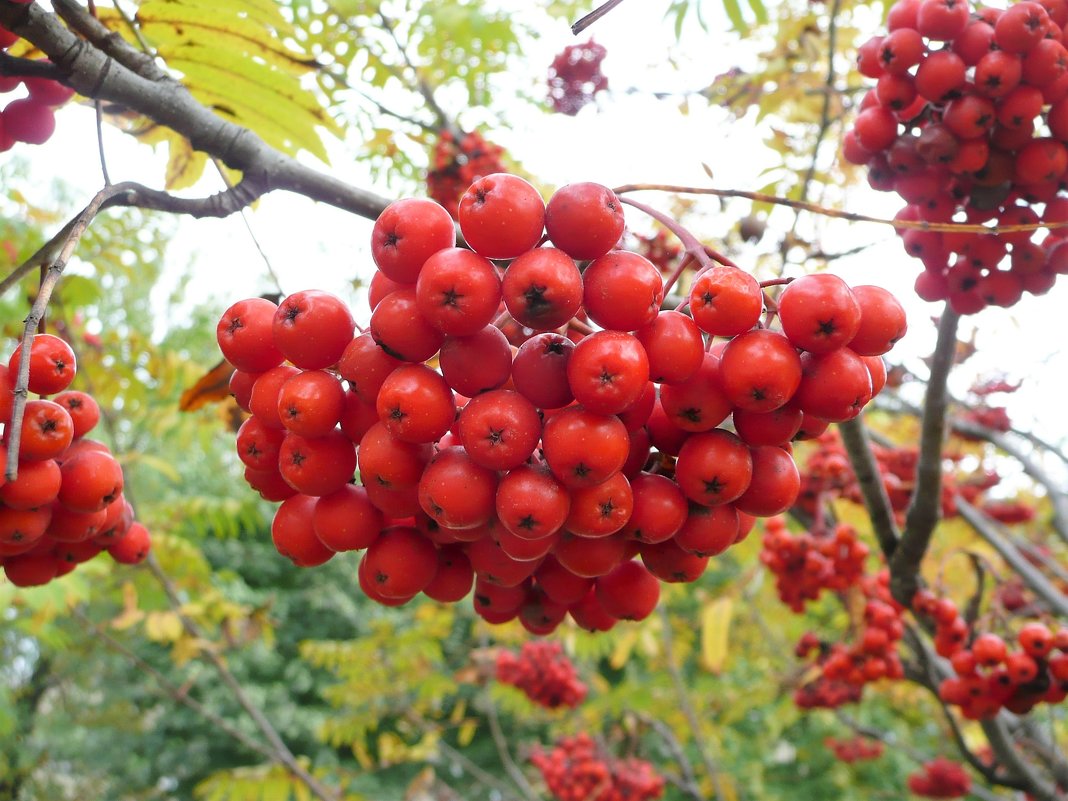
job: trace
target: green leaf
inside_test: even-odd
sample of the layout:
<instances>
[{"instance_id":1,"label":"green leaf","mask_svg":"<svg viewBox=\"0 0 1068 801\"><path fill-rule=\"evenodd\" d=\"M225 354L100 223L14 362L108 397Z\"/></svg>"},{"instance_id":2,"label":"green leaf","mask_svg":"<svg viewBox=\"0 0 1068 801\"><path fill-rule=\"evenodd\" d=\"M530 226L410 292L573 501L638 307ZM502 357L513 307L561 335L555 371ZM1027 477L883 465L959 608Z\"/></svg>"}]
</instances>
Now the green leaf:
<instances>
[{"instance_id":1,"label":"green leaf","mask_svg":"<svg viewBox=\"0 0 1068 801\"><path fill-rule=\"evenodd\" d=\"M769 21L769 17L767 9L762 0L748 0L750 8L753 12L758 24L763 25L767 24Z\"/></svg>"},{"instance_id":2,"label":"green leaf","mask_svg":"<svg viewBox=\"0 0 1068 801\"><path fill-rule=\"evenodd\" d=\"M749 27L743 16L738 0L723 0L724 9L731 23L734 30L743 35L747 32Z\"/></svg>"}]
</instances>

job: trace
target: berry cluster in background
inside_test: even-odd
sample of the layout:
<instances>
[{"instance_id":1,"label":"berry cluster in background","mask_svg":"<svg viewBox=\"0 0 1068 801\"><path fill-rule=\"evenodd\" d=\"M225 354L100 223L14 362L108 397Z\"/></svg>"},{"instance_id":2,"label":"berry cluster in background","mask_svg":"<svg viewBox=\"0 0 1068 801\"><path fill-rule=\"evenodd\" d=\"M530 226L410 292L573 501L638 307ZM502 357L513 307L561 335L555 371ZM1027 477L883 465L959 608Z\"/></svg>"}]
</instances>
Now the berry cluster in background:
<instances>
[{"instance_id":1,"label":"berry cluster in background","mask_svg":"<svg viewBox=\"0 0 1068 801\"><path fill-rule=\"evenodd\" d=\"M431 164L427 174L427 192L429 197L444 207L453 218L457 218L459 201L468 187L479 178L504 171L505 167L502 159L505 154L503 148L487 140L477 131L461 134L459 139L448 130L442 130L431 154Z\"/></svg>"},{"instance_id":2,"label":"berry cluster in background","mask_svg":"<svg viewBox=\"0 0 1068 801\"><path fill-rule=\"evenodd\" d=\"M236 437L247 481L267 499L282 502L271 529L277 549L301 567L321 564L338 551L367 549L358 573L363 592L385 605L403 604L421 592L442 602L459 601L471 591L476 612L491 624L518 618L531 633L548 634L569 614L583 628L606 631L619 620L643 620L657 605L661 582L694 582L710 559L746 536L757 518L782 514L797 498L801 481L789 447L793 437L857 416L886 380L882 356L905 331L904 313L895 299L879 287L850 287L832 274L799 277L771 303L783 330L761 323L766 297L757 281L738 267L713 264L695 274L686 303L691 314L662 309L665 282L657 267L637 253L614 249L624 230L622 203L608 188L592 183L568 184L545 204L535 188L513 175L495 174L474 182L458 204L459 225L469 249L455 247L455 228L449 212L430 200L408 199L390 204L374 225L371 249L379 270L370 284L370 330L356 335L353 315L340 299L315 290L297 292L277 306L261 298L238 302L223 315L216 332L224 355L236 369L231 386L240 406L252 413Z\"/></svg>"},{"instance_id":3,"label":"berry cluster in background","mask_svg":"<svg viewBox=\"0 0 1068 801\"><path fill-rule=\"evenodd\" d=\"M16 77L0 76L0 95L14 92L21 86L25 86L26 96L9 101L0 112L0 153L9 150L18 142L40 145L49 140L55 129L55 109L69 101L74 95L74 91L54 80L41 77ZM20 40L17 35L0 26L0 50L5 50Z\"/></svg>"},{"instance_id":4,"label":"berry cluster in background","mask_svg":"<svg viewBox=\"0 0 1068 801\"><path fill-rule=\"evenodd\" d=\"M829 737L824 740L824 745L830 750L839 761L849 764L877 759L883 755L884 747L880 741L871 739L867 737L855 737L848 739L841 739Z\"/></svg>"},{"instance_id":5,"label":"berry cluster in background","mask_svg":"<svg viewBox=\"0 0 1068 801\"><path fill-rule=\"evenodd\" d=\"M607 52L605 48L591 40L585 43L568 46L554 58L549 70L548 85L550 102L555 112L573 116L586 106L594 101L597 93L607 89L608 81L601 71L601 64Z\"/></svg>"},{"instance_id":6,"label":"berry cluster in background","mask_svg":"<svg viewBox=\"0 0 1068 801\"><path fill-rule=\"evenodd\" d=\"M542 640L537 640L523 644L518 655L504 649L499 653L496 663L496 677L499 682L514 686L525 694L535 704L551 709L562 707L577 707L586 699L587 686L580 680L573 664L564 653L559 643Z\"/></svg>"},{"instance_id":7,"label":"berry cluster in background","mask_svg":"<svg viewBox=\"0 0 1068 801\"><path fill-rule=\"evenodd\" d=\"M549 752L535 751L529 760L539 770L552 798L558 801L645 801L662 797L665 781L648 762L635 758L618 759L608 754L593 738L586 734L579 734L571 737L562 737Z\"/></svg>"},{"instance_id":8,"label":"berry cluster in background","mask_svg":"<svg viewBox=\"0 0 1068 801\"><path fill-rule=\"evenodd\" d=\"M971 789L971 779L961 764L944 758L936 758L924 764L921 770L908 778L908 787L913 794L927 798L940 799L959 798L967 795Z\"/></svg>"},{"instance_id":9,"label":"berry cluster in background","mask_svg":"<svg viewBox=\"0 0 1068 801\"><path fill-rule=\"evenodd\" d=\"M1014 3L1006 11L957 0L898 0L889 11L886 36L875 36L859 49L858 66L861 74L878 82L864 98L860 111L844 142L844 158L854 164L867 164L872 187L898 193L907 203L897 219L933 223L965 222L981 226L1054 225L1068 221L1068 198L1062 188L1068 161L1068 53L1062 41L1068 10L1065 0ZM989 305L1012 306L1027 292L1040 295L1052 288L1057 276L1068 272L1068 228L1051 227L1044 239L1036 241L1036 230L993 233L931 231L921 228L899 229L906 251L921 260L925 269L916 280L916 292L926 300L946 299L958 313L975 313Z\"/></svg>"},{"instance_id":10,"label":"berry cluster in background","mask_svg":"<svg viewBox=\"0 0 1068 801\"><path fill-rule=\"evenodd\" d=\"M76 374L76 356L64 339L43 333L35 337L30 350L29 391L41 396L27 401L21 429L17 480L9 481L0 473L0 563L8 579L17 586L39 586L66 574L106 550L115 561L133 565L146 559L151 543L146 528L133 520L133 509L123 496L124 480L122 469L105 444L85 437L98 423L101 410L89 394L68 388ZM5 430L0 462L6 462L14 400L14 387L21 354L21 345L11 356L7 366L0 365L0 417Z\"/></svg>"}]
</instances>

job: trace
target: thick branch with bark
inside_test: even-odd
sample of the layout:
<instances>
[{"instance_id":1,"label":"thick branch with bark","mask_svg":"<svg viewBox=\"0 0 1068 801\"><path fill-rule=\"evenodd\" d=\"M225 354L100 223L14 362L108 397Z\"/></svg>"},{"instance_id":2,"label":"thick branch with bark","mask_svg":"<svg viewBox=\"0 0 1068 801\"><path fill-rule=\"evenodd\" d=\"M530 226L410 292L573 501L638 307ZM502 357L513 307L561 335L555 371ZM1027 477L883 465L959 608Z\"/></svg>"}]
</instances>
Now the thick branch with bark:
<instances>
[{"instance_id":1,"label":"thick branch with bark","mask_svg":"<svg viewBox=\"0 0 1068 801\"><path fill-rule=\"evenodd\" d=\"M997 551L1002 558L1034 593L1045 602L1053 612L1068 618L1068 597L1062 593L999 531L996 523L959 495L955 500L959 513L980 536Z\"/></svg>"},{"instance_id":2,"label":"thick branch with bark","mask_svg":"<svg viewBox=\"0 0 1068 801\"><path fill-rule=\"evenodd\" d=\"M37 4L21 5L0 0L0 24L41 48L64 78L63 82L86 97L116 103L144 115L186 137L193 147L244 173L245 188L255 187L257 192L250 192L245 204L270 191L284 190L340 208L372 220L388 205L388 199L315 170L275 150L252 131L225 120L195 100L179 82L165 75L150 57L127 44L82 10L73 0L56 0L55 6L85 39L63 24L59 17ZM231 213L244 206L223 205L217 209ZM143 193L135 199L153 201ZM168 208L185 214L188 210Z\"/></svg>"},{"instance_id":3,"label":"thick branch with bark","mask_svg":"<svg viewBox=\"0 0 1068 801\"><path fill-rule=\"evenodd\" d=\"M909 605L918 585L918 571L941 513L942 463L942 449L946 431L947 389L948 376L955 360L957 328L960 316L947 303L938 326L938 334L925 398L921 434L919 459L916 475L916 488L906 515L905 530L890 562L892 592L895 598L904 605Z\"/></svg>"},{"instance_id":4,"label":"thick branch with bark","mask_svg":"<svg viewBox=\"0 0 1068 801\"><path fill-rule=\"evenodd\" d=\"M898 545L900 535L878 465L871 448L871 442L862 418L859 417L839 425L840 434L855 474L878 541L885 557L890 560Z\"/></svg>"}]
</instances>

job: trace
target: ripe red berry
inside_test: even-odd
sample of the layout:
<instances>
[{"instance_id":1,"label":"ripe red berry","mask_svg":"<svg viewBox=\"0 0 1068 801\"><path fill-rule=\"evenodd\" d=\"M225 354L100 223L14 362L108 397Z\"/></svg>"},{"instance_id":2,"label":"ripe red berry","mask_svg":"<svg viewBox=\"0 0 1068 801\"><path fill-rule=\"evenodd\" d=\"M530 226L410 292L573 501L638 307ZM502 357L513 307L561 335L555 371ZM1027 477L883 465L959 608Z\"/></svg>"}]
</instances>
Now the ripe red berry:
<instances>
[{"instance_id":1,"label":"ripe red berry","mask_svg":"<svg viewBox=\"0 0 1068 801\"><path fill-rule=\"evenodd\" d=\"M289 361L299 368L307 370L317 370L335 365L352 339L355 325L352 315L345 303L334 295L316 290L306 290L289 296L280 304L274 315L272 326L273 342Z\"/></svg>"},{"instance_id":2,"label":"ripe red berry","mask_svg":"<svg viewBox=\"0 0 1068 801\"><path fill-rule=\"evenodd\" d=\"M622 205L617 196L608 188L596 183L575 183L566 185L554 193L545 209L545 229L553 245L577 260L592 260L603 256L616 245L622 236L625 223Z\"/></svg>"},{"instance_id":3,"label":"ripe red berry","mask_svg":"<svg viewBox=\"0 0 1068 801\"><path fill-rule=\"evenodd\" d=\"M441 206L433 201L419 198L407 198L391 203L376 220L371 237L372 257L382 274L398 284L415 284L422 266L430 256L439 251L455 245L456 235L454 222L448 212ZM372 309L378 304L372 302Z\"/></svg>"},{"instance_id":4,"label":"ripe red berry","mask_svg":"<svg viewBox=\"0 0 1068 801\"><path fill-rule=\"evenodd\" d=\"M536 189L522 178L504 173L496 173L476 180L464 194L459 203L458 219L465 241L480 255L490 259L512 259L535 247L541 238L544 225L545 205Z\"/></svg>"}]
</instances>

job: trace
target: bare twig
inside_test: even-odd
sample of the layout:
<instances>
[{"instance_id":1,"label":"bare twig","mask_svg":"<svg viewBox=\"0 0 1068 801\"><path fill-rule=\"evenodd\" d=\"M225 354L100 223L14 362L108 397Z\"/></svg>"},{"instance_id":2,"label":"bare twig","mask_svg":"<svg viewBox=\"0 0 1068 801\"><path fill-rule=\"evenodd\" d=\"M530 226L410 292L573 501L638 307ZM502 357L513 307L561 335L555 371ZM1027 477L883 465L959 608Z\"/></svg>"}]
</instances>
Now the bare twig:
<instances>
[{"instance_id":1,"label":"bare twig","mask_svg":"<svg viewBox=\"0 0 1068 801\"><path fill-rule=\"evenodd\" d=\"M590 26L607 14L619 5L624 0L608 0L597 8L574 23L571 27L572 34L577 36Z\"/></svg>"},{"instance_id":2,"label":"bare twig","mask_svg":"<svg viewBox=\"0 0 1068 801\"><path fill-rule=\"evenodd\" d=\"M277 761L273 751L237 728L191 696L188 691L174 684L153 666L108 633L90 618L79 608L75 607L72 611L73 615L92 630L95 637L103 642L110 648L123 656L144 673L152 677L163 692L173 700L187 707L213 725L250 750L273 761Z\"/></svg>"},{"instance_id":3,"label":"bare twig","mask_svg":"<svg viewBox=\"0 0 1068 801\"><path fill-rule=\"evenodd\" d=\"M487 689L482 695L483 707L494 744L503 767L525 801L539 801L537 793L527 779L525 775L512 756L508 743L501 726L496 706Z\"/></svg>"},{"instance_id":4,"label":"bare twig","mask_svg":"<svg viewBox=\"0 0 1068 801\"><path fill-rule=\"evenodd\" d=\"M686 719L694 743L713 788L716 798L725 798L724 790L720 775L720 769L705 738L691 698L674 651L674 635L671 628L672 624L671 616L663 603L658 608L658 613L661 619L661 639L666 667L671 678L680 710Z\"/></svg>"},{"instance_id":5,"label":"bare twig","mask_svg":"<svg viewBox=\"0 0 1068 801\"><path fill-rule=\"evenodd\" d=\"M277 731L261 710L254 704L220 655L212 647L204 648L202 652L215 668L222 680L238 703L247 713L266 740L277 759L295 777L299 780L321 801L340 801L339 793L323 784L305 768L290 750ZM185 613L177 589L152 552L144 562L160 584L187 634L200 641L208 641L205 633L198 624Z\"/></svg>"},{"instance_id":6,"label":"bare twig","mask_svg":"<svg viewBox=\"0 0 1068 801\"><path fill-rule=\"evenodd\" d=\"M640 712L635 712L637 719L654 730L671 753L680 768L681 775L677 777L675 783L677 787L695 801L705 801L705 797L700 788L693 767L682 745L671 728L658 718L652 715Z\"/></svg>"},{"instance_id":7,"label":"bare twig","mask_svg":"<svg viewBox=\"0 0 1068 801\"><path fill-rule=\"evenodd\" d=\"M671 231L681 242L687 255L695 259L703 271L714 266L713 261L732 267L738 267L734 262L704 245L691 233L670 216L647 205L629 198L620 197L621 202L636 208L659 222Z\"/></svg>"},{"instance_id":8,"label":"bare twig","mask_svg":"<svg viewBox=\"0 0 1068 801\"><path fill-rule=\"evenodd\" d=\"M951 309L947 302L941 319L926 392L921 430L920 451L916 474L916 487L906 515L905 529L893 556L889 561L891 573L891 588L895 598L904 605L909 605L918 585L918 571L941 511L942 463L942 448L945 435L947 402L946 387L948 376L954 362L959 315Z\"/></svg>"},{"instance_id":9,"label":"bare twig","mask_svg":"<svg viewBox=\"0 0 1068 801\"><path fill-rule=\"evenodd\" d=\"M116 192L114 185L102 189L73 221L54 260L49 264L29 314L26 319L22 337L20 358L14 386L14 403L9 431L9 436L5 475L9 482L17 479L22 426L28 394L30 355L39 324L43 317L53 291L79 240L106 200Z\"/></svg>"},{"instance_id":10,"label":"bare twig","mask_svg":"<svg viewBox=\"0 0 1068 801\"><path fill-rule=\"evenodd\" d=\"M1068 618L1068 598L1062 593L1006 538L999 531L996 523L959 495L954 499L959 513L986 542L991 545L1027 586L1047 604L1053 612Z\"/></svg>"},{"instance_id":11,"label":"bare twig","mask_svg":"<svg viewBox=\"0 0 1068 801\"><path fill-rule=\"evenodd\" d=\"M887 559L891 558L898 545L900 535L898 529L880 471L871 448L871 444L863 418L859 417L839 425L842 441L849 457L868 511L874 531L884 555Z\"/></svg>"},{"instance_id":12,"label":"bare twig","mask_svg":"<svg viewBox=\"0 0 1068 801\"><path fill-rule=\"evenodd\" d=\"M437 101L433 90L423 77L421 73L409 56L407 47L400 39L396 31L396 27L392 20L383 13L380 7L377 13L385 29L397 48L406 66L413 76L415 87L437 119L441 127L456 134L455 125Z\"/></svg>"},{"instance_id":13,"label":"bare twig","mask_svg":"<svg viewBox=\"0 0 1068 801\"><path fill-rule=\"evenodd\" d=\"M439 737L436 741L436 748L454 762L481 784L500 793L503 798L514 798L514 788L482 768L471 760L458 749L454 748ZM407 714L408 720L426 733L438 733L438 727L418 713L410 709Z\"/></svg>"},{"instance_id":14,"label":"bare twig","mask_svg":"<svg viewBox=\"0 0 1068 801\"><path fill-rule=\"evenodd\" d=\"M666 184L643 183L624 185L613 189L618 194L639 191L657 191L678 194L688 194L707 195L724 198L738 198L791 208L822 216L854 222L860 222L892 226L898 230L919 230L936 232L975 233L992 235L1023 232L1033 232L1038 230L1068 227L1068 221L988 226L960 223L939 223L924 221L902 220L876 217L824 207L818 204L757 192Z\"/></svg>"}]
</instances>

